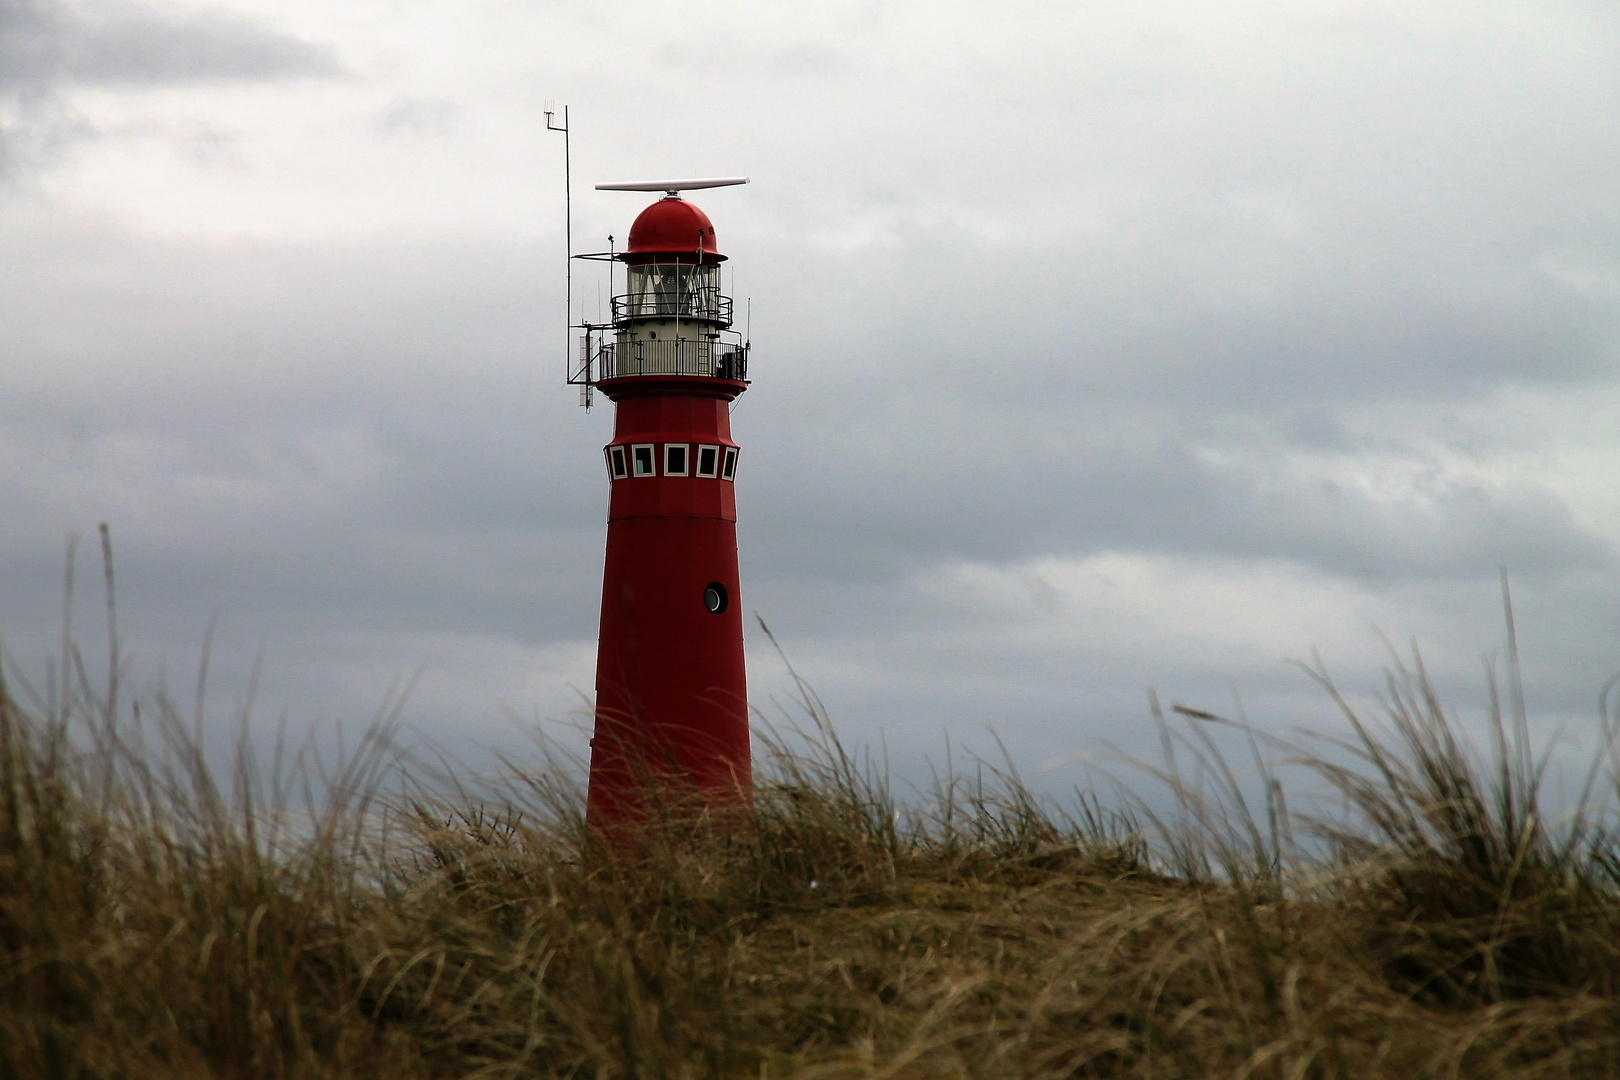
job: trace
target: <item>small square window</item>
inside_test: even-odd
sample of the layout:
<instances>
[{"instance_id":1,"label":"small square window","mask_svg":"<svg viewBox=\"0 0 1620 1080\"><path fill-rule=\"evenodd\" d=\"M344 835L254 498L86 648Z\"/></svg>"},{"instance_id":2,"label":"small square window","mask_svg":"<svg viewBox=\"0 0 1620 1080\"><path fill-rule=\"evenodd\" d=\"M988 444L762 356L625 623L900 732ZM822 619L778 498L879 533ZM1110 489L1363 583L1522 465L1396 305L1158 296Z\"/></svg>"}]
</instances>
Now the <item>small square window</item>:
<instances>
[{"instance_id":1,"label":"small square window","mask_svg":"<svg viewBox=\"0 0 1620 1080\"><path fill-rule=\"evenodd\" d=\"M718 475L720 448L716 446L699 446L697 450L695 476L700 477L713 478Z\"/></svg>"},{"instance_id":2,"label":"small square window","mask_svg":"<svg viewBox=\"0 0 1620 1080\"><path fill-rule=\"evenodd\" d=\"M735 447L726 447L724 455L724 463L722 471L722 478L729 481L734 480L738 451Z\"/></svg>"},{"instance_id":3,"label":"small square window","mask_svg":"<svg viewBox=\"0 0 1620 1080\"><path fill-rule=\"evenodd\" d=\"M665 444L664 450L665 454L664 475L671 476L685 476L689 474L688 464L689 444Z\"/></svg>"},{"instance_id":4,"label":"small square window","mask_svg":"<svg viewBox=\"0 0 1620 1080\"><path fill-rule=\"evenodd\" d=\"M625 447L621 446L613 446L608 448L608 466L611 479L624 479L628 474Z\"/></svg>"},{"instance_id":5,"label":"small square window","mask_svg":"<svg viewBox=\"0 0 1620 1080\"><path fill-rule=\"evenodd\" d=\"M655 459L654 454L655 447L651 444L640 444L631 446L634 475L640 477L656 475Z\"/></svg>"}]
</instances>

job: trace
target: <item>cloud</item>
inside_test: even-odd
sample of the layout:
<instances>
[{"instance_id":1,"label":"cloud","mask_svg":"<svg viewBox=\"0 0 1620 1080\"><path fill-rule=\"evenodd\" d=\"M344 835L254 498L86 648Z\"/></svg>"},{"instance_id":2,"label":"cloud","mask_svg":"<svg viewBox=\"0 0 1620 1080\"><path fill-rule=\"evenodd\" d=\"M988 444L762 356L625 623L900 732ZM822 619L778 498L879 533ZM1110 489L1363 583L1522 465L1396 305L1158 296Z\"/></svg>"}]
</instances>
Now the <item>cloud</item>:
<instances>
[{"instance_id":1,"label":"cloud","mask_svg":"<svg viewBox=\"0 0 1620 1080\"><path fill-rule=\"evenodd\" d=\"M66 84L124 85L259 81L299 77L332 77L343 70L331 49L232 15L207 10L172 12L130 4L85 4L49 3L42 0L0 0L0 85L27 86Z\"/></svg>"},{"instance_id":2,"label":"cloud","mask_svg":"<svg viewBox=\"0 0 1620 1080\"><path fill-rule=\"evenodd\" d=\"M453 102L412 98L400 98L378 113L376 124L378 131L388 136L407 134L418 136L445 135L452 131L458 118L459 110Z\"/></svg>"},{"instance_id":3,"label":"cloud","mask_svg":"<svg viewBox=\"0 0 1620 1080\"><path fill-rule=\"evenodd\" d=\"M902 425L906 404L888 401L889 416L859 415L843 438L802 438L785 448L760 447L751 459L753 518L774 525L755 540L785 574L886 576L944 559L1006 560L1123 550L1291 560L1330 574L1370 580L1486 576L1505 563L1526 574L1552 575L1614 566L1613 544L1576 521L1561 496L1538 483L1504 483L1480 463L1438 461L1430 448L1411 446L1382 454L1363 447L1332 454L1309 453L1272 429L1246 437L1212 430L1189 430L1172 414L1154 413L1130 419L1098 410L1069 412L1075 431L1057 427L1055 417L1029 410L1029 431L974 430L967 416L940 410L911 412L939 424L941 436Z\"/></svg>"},{"instance_id":4,"label":"cloud","mask_svg":"<svg viewBox=\"0 0 1620 1080\"><path fill-rule=\"evenodd\" d=\"M1512 2L1498 21L1410 7L1321 3L982 8L969 5L604 5L525 10L428 0L381 20L338 1L301 7L286 34L271 0L233 16L0 2L7 86L33 104L5 116L18 163L50 160L74 122L114 132L51 176L52 205L4 207L0 232L0 631L37 669L56 637L62 530L113 522L132 649L183 668L218 610L221 665L245 673L259 640L269 647L265 695L300 717L369 714L393 674L428 665L419 718L458 733L503 702L547 712L590 683L607 490L598 457L612 411L580 412L561 380L561 137L542 135L545 96L573 103L575 248L623 233L638 204L590 191L589 180L662 173L751 172L756 184L703 196L754 312L755 384L735 408L744 610L761 612L858 742L882 730L923 743L993 723L1016 753L1058 758L1145 730L1142 687L1223 709L1235 680L1257 719L1298 721L1310 690L1281 663L1317 645L1361 675L1380 663L1374 627L1423 640L1449 685L1477 691L1478 656L1498 642L1497 568L1513 571L1525 654L1559 717L1577 714L1613 661L1620 535L1620 247L1612 215L1617 87L1605 19ZM341 54L369 72L297 93L218 94L218 80L331 75ZM239 167L220 169L174 149L173 132L225 132ZM756 634L749 672L762 703L785 684ZM595 282L577 268L574 296L593 306Z\"/></svg>"},{"instance_id":5,"label":"cloud","mask_svg":"<svg viewBox=\"0 0 1620 1080\"><path fill-rule=\"evenodd\" d=\"M34 175L58 162L75 143L93 136L94 127L60 95L38 88L17 94L11 119L0 119L0 184L12 184Z\"/></svg>"},{"instance_id":6,"label":"cloud","mask_svg":"<svg viewBox=\"0 0 1620 1080\"><path fill-rule=\"evenodd\" d=\"M233 15L205 10L174 12L122 3L71 4L41 0L0 0L0 184L22 185L60 161L71 146L95 137L98 129L71 101L73 87L128 87L253 82L303 77L334 77L343 71L330 47L285 34ZM218 156L218 147L192 146L192 155Z\"/></svg>"}]
</instances>

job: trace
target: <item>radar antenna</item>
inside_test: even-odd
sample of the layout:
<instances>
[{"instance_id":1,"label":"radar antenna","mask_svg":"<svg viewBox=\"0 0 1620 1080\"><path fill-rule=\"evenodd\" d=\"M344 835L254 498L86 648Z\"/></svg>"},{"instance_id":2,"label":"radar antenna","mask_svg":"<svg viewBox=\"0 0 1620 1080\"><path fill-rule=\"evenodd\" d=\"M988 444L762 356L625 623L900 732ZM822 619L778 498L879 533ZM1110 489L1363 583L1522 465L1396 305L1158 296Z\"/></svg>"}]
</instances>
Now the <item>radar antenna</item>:
<instances>
[{"instance_id":1,"label":"radar antenna","mask_svg":"<svg viewBox=\"0 0 1620 1080\"><path fill-rule=\"evenodd\" d=\"M607 183L600 183L595 185L596 190L611 191L654 192L663 191L667 196L676 197L682 191L741 185L749 183L749 178L745 176L737 177L703 178L656 181L646 181Z\"/></svg>"}]
</instances>

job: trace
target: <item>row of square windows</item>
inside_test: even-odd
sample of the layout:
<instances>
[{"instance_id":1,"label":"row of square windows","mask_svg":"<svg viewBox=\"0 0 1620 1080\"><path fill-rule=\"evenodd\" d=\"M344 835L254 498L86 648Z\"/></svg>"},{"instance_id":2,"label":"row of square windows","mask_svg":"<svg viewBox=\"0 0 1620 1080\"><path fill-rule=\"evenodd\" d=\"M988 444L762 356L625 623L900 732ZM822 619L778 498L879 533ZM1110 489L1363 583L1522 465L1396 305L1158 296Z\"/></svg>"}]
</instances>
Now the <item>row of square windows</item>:
<instances>
[{"instance_id":1,"label":"row of square windows","mask_svg":"<svg viewBox=\"0 0 1620 1080\"><path fill-rule=\"evenodd\" d=\"M738 454L737 448L708 445L697 445L695 455L689 443L664 443L662 447L662 476L689 476L734 480ZM649 477L658 475L658 444L611 445L605 449L610 479L615 480L631 477Z\"/></svg>"}]
</instances>

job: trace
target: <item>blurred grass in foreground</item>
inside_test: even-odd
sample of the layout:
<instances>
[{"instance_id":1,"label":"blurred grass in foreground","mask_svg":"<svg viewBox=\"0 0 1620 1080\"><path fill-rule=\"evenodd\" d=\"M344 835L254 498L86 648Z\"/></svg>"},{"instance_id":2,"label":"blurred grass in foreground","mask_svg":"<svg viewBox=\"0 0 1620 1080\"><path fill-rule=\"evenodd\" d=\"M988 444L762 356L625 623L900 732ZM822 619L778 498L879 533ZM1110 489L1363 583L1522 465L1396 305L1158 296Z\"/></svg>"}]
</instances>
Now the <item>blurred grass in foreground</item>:
<instances>
[{"instance_id":1,"label":"blurred grass in foreground","mask_svg":"<svg viewBox=\"0 0 1620 1080\"><path fill-rule=\"evenodd\" d=\"M549 746L475 788L395 757L387 716L333 769L281 756L264 776L244 748L228 781L210 775L191 725L161 697L117 706L116 679L98 696L69 646L50 707L28 711L0 687L0 1076L11 1077L1201 1077L1602 1077L1620 1075L1620 849L1613 820L1615 728L1604 703L1604 752L1577 807L1553 822L1538 805L1543 764L1530 756L1515 674L1482 761L1446 718L1419 663L1393 667L1381 718L1359 716L1316 671L1350 731L1321 757L1247 736L1254 768L1229 766L1210 732L1244 725L1189 708L1161 717L1171 812L1126 798L1117 811L1086 795L1064 808L1034 797L1010 768L945 769L929 794L898 801L879 766L841 746L812 692L800 683L808 721L786 735L766 730L754 804L719 821L670 798L636 842L605 853L585 833L578 766ZM1333 816L1290 815L1272 761L1294 761L1342 797Z\"/></svg>"}]
</instances>

